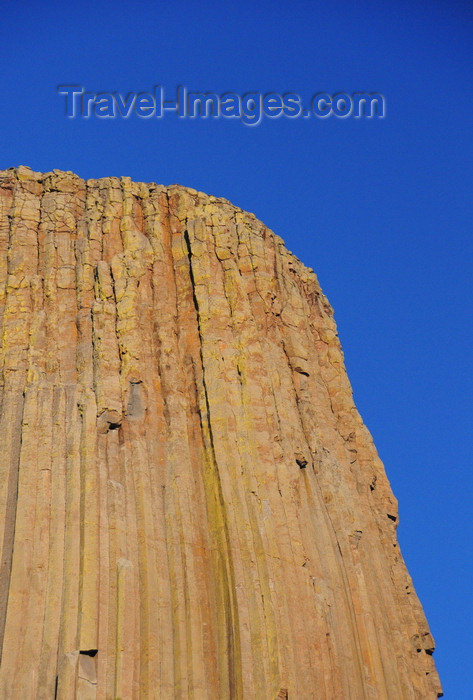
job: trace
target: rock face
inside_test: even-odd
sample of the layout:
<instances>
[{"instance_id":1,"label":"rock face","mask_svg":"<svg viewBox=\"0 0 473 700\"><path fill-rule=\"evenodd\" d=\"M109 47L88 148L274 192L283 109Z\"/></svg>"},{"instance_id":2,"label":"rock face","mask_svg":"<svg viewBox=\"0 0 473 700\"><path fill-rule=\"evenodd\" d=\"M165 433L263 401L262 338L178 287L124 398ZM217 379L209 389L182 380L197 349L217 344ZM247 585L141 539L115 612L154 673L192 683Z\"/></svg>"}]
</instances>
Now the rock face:
<instances>
[{"instance_id":1,"label":"rock face","mask_svg":"<svg viewBox=\"0 0 473 700\"><path fill-rule=\"evenodd\" d=\"M434 643L396 542L397 506L373 443L353 403L332 312L313 272L287 251L282 241L253 216L222 200L177 186L166 187L115 178L84 181L69 172L36 173L24 167L0 172L1 477L0 482L0 640L1 644L0 695L1 699L306 700L429 700L442 694L432 658Z\"/></svg>"}]
</instances>

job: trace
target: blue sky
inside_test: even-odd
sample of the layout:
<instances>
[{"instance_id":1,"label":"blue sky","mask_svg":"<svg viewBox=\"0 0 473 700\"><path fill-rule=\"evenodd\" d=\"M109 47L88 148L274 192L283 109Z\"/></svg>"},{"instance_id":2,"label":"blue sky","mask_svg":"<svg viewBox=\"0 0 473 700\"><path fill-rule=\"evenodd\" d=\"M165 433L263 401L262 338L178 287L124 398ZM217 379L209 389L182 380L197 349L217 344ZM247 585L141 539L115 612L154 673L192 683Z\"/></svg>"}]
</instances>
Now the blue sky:
<instances>
[{"instance_id":1,"label":"blue sky","mask_svg":"<svg viewBox=\"0 0 473 700\"><path fill-rule=\"evenodd\" d=\"M122 2L39 2L3 3L0 30L2 65L0 73L0 169L24 163L36 170L71 169L84 178L126 175L140 181L183 184L225 198L254 213L285 240L288 247L316 271L335 313L358 408L372 433L401 508L398 538L437 643L436 660L447 700L473 698L471 670L472 628L472 507L471 410L473 155L473 6L470 2L431 0L248 2ZM194 91L299 93L307 103L315 92L380 92L387 98L385 119L265 119L257 126L247 127L237 119L182 120L169 113L162 119L67 119L57 85L78 83L93 92L147 92L161 84L171 100L178 84Z\"/></svg>"}]
</instances>

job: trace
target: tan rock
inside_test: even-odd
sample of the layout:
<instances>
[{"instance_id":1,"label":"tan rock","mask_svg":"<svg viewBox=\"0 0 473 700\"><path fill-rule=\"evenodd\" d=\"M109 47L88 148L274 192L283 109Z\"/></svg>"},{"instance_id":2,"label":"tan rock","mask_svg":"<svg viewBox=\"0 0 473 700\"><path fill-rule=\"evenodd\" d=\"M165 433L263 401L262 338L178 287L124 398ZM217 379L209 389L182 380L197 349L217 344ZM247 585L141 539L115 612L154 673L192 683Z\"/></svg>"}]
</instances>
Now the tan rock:
<instances>
[{"instance_id":1,"label":"tan rock","mask_svg":"<svg viewBox=\"0 0 473 700\"><path fill-rule=\"evenodd\" d=\"M0 579L0 698L126 700L430 700L442 694L432 655L434 644L396 541L397 505L370 436L355 408L331 309L312 270L306 267L255 217L223 200L175 185L167 187L116 178L84 181L69 172L36 173L23 166L0 172L0 451L0 541L2 548Z\"/></svg>"}]
</instances>

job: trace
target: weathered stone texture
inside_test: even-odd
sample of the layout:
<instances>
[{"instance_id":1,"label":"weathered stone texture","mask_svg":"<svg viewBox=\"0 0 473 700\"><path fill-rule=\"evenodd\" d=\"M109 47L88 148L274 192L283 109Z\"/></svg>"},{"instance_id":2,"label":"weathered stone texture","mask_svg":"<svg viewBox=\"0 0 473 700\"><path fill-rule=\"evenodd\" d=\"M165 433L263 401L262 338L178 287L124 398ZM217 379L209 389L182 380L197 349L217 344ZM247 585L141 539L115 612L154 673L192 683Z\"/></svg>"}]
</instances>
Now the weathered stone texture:
<instances>
[{"instance_id":1,"label":"weathered stone texture","mask_svg":"<svg viewBox=\"0 0 473 700\"><path fill-rule=\"evenodd\" d=\"M441 693L432 657L434 643L396 541L397 505L370 436L355 407L330 306L315 277L261 221L227 202L183 187L135 183L126 177L83 181L70 172L37 173L23 167L0 172L0 443L0 544L2 548L0 580L0 699L277 700L430 700Z\"/></svg>"}]
</instances>

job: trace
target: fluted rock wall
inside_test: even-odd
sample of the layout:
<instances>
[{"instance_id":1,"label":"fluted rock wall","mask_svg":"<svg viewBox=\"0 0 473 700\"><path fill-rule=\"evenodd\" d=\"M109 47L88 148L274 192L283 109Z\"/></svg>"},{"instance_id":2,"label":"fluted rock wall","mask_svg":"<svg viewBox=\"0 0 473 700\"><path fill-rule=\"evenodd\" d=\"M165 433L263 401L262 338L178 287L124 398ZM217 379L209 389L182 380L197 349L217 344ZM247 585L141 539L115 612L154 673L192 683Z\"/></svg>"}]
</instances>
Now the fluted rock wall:
<instances>
[{"instance_id":1,"label":"fluted rock wall","mask_svg":"<svg viewBox=\"0 0 473 700\"><path fill-rule=\"evenodd\" d=\"M441 692L432 657L433 641L396 542L397 507L370 436L354 406L331 309L313 273L285 249L283 242L254 217L223 200L177 186L166 187L115 178L83 181L70 172L37 173L23 167L0 172L0 327L1 331L0 594L0 699L28 699L289 700L432 699Z\"/></svg>"}]
</instances>

